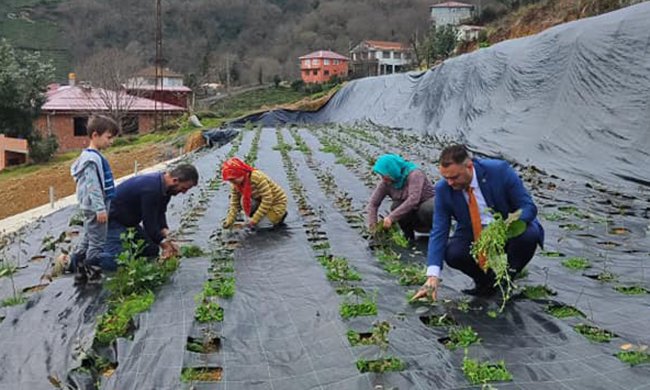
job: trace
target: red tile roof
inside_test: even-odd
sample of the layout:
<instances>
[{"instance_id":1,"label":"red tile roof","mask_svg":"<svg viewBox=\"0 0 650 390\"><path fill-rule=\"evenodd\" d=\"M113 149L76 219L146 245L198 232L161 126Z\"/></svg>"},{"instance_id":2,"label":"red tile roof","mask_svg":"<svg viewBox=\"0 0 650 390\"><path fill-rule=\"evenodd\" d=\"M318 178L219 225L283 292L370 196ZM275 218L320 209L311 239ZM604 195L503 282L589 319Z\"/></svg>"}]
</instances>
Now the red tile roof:
<instances>
[{"instance_id":1,"label":"red tile roof","mask_svg":"<svg viewBox=\"0 0 650 390\"><path fill-rule=\"evenodd\" d=\"M108 111L109 108L105 102L106 100L115 101L119 98L130 99L122 104L128 107L130 111L141 112L148 112L156 109L169 112L179 112L186 111L185 108L144 98L128 95L124 92L117 92L95 88L88 88L77 86L61 86L49 90L46 94L47 100L41 110L46 111Z\"/></svg>"},{"instance_id":2,"label":"red tile roof","mask_svg":"<svg viewBox=\"0 0 650 390\"><path fill-rule=\"evenodd\" d=\"M315 58L336 59L349 61L349 58L345 56L339 54L332 51L326 50L319 50L321 51L316 51L303 56L299 57L299 59L310 59Z\"/></svg>"},{"instance_id":3,"label":"red tile roof","mask_svg":"<svg viewBox=\"0 0 650 390\"><path fill-rule=\"evenodd\" d=\"M409 46L406 44L398 42L382 41L371 40L367 40L363 42L365 42L369 45L375 48L383 50L409 50Z\"/></svg>"},{"instance_id":4,"label":"red tile roof","mask_svg":"<svg viewBox=\"0 0 650 390\"><path fill-rule=\"evenodd\" d=\"M432 8L474 8L474 5L463 3L451 1L447 2L435 4L430 7Z\"/></svg>"}]
</instances>

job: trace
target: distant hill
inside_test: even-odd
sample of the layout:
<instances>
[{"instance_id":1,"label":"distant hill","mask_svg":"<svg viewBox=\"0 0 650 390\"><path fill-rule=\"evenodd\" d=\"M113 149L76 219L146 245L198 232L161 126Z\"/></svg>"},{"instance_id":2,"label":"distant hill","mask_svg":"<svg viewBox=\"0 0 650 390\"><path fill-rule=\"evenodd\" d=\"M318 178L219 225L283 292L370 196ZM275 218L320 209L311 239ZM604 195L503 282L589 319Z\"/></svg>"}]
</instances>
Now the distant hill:
<instances>
[{"instance_id":1,"label":"distant hill","mask_svg":"<svg viewBox=\"0 0 650 390\"><path fill-rule=\"evenodd\" d=\"M314 50L329 49L346 54L351 46L364 39L407 41L413 36L423 37L429 29L429 6L438 1L426 0L163 0L163 51L169 67L185 74L194 74L199 80L224 81L227 68L235 85L271 81L275 75L291 80L299 77L297 57ZM28 50L40 50L46 58L54 59L58 79L64 80L68 72L76 69L89 58L108 48L119 48L129 60L139 62L143 66L151 64L155 54L154 1L112 0L0 0L0 35L6 37L17 47ZM531 6L525 6L492 24L490 38L491 42L535 33L551 25L582 17L582 9L605 4L603 12L630 0L542 0ZM513 0L466 0L480 7L490 20L507 12L506 6L513 4ZM568 16L553 14L557 8L577 11Z\"/></svg>"}]
</instances>

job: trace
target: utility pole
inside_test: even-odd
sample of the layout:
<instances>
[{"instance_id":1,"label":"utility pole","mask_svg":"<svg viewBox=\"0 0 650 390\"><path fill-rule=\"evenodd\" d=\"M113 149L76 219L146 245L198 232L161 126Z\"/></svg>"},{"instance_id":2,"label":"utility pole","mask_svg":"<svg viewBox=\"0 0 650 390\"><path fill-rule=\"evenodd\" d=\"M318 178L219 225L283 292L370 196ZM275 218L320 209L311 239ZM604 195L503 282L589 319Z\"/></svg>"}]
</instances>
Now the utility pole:
<instances>
[{"instance_id":1,"label":"utility pole","mask_svg":"<svg viewBox=\"0 0 650 390\"><path fill-rule=\"evenodd\" d=\"M154 99L154 130L160 130L164 124L164 120L162 103L157 100L162 97L163 89L163 70L164 62L162 50L163 49L162 36L162 23L161 0L156 0L156 20L155 43L155 83L153 101Z\"/></svg>"},{"instance_id":2,"label":"utility pole","mask_svg":"<svg viewBox=\"0 0 650 390\"><path fill-rule=\"evenodd\" d=\"M226 91L229 96L230 92L230 68L229 59L230 55L228 54L226 54Z\"/></svg>"}]
</instances>

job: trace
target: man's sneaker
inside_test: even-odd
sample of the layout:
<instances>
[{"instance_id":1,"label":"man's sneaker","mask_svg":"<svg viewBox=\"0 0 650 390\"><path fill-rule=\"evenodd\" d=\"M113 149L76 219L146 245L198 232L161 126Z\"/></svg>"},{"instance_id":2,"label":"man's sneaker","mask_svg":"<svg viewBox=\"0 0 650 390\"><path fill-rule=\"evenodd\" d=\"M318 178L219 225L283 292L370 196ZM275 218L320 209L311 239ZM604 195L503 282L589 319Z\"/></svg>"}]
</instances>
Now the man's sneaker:
<instances>
[{"instance_id":1,"label":"man's sneaker","mask_svg":"<svg viewBox=\"0 0 650 390\"><path fill-rule=\"evenodd\" d=\"M489 297L493 295L497 292L497 287L491 284L478 285L478 283L474 288L470 289L465 289L461 291L468 295L476 296L481 297Z\"/></svg>"}]
</instances>

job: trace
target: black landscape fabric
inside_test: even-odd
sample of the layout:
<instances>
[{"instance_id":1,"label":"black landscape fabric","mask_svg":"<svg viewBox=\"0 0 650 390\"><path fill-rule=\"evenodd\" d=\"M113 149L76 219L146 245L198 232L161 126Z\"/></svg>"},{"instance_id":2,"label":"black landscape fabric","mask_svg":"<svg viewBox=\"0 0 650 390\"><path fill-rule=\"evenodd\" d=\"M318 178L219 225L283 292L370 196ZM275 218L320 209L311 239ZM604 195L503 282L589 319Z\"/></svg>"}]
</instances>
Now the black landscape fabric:
<instances>
[{"instance_id":1,"label":"black landscape fabric","mask_svg":"<svg viewBox=\"0 0 650 390\"><path fill-rule=\"evenodd\" d=\"M501 155L520 162L540 166L550 172L603 180L621 185L650 185L650 170L639 168L638 163L650 161L650 28L650 3L646 2L615 12L554 27L537 35L508 41L448 60L427 72L368 78L352 81L336 94L326 106L316 113L273 111L242 120L259 120L268 127L280 123L346 123L368 121L385 126L414 130L421 134L459 139L488 155Z\"/></svg>"},{"instance_id":2,"label":"black landscape fabric","mask_svg":"<svg viewBox=\"0 0 650 390\"><path fill-rule=\"evenodd\" d=\"M185 160L196 165L202 178L198 187L171 200L168 216L169 227L180 232L185 244L199 245L205 254L184 260L169 282L154 291L156 298L150 309L136 316L128 336L101 350L92 350L97 317L106 311L106 292L99 285L75 286L70 274L32 291L54 257L77 241L78 226L67 226L76 209L71 206L24 228L0 250L4 260L20 266L13 279L0 276L0 301L25 290L26 303L0 308L0 390L69 388L88 389L450 389L482 388L468 380L462 369L465 358L495 364L502 359L513 380L493 383L497 389L649 389L650 363L631 366L614 356L621 351L637 351L650 344L650 290L649 189L620 186L625 171L640 157L647 146L647 112L650 66L648 56L650 4L642 4L618 12L552 29L538 36L513 41L455 59L419 76L395 75L351 82L318 114L271 113L259 118L261 123L303 121L345 123L245 129L229 145L192 154ZM433 180L437 180L436 156L449 140L466 140L483 155L503 154L513 161L536 202L548 238L518 282L518 295L493 319L500 299L470 299L460 291L472 285L467 277L446 267L437 305L407 302L424 271L426 244L423 239L406 248L391 247L400 255L398 264L416 270L414 279L394 272L371 247L363 226L364 207L377 179L371 172L373 158L382 153L399 153L418 164ZM220 181L219 162L236 150L236 156L247 157L285 189L289 200L286 228L224 231L220 223L226 213L229 187ZM225 258L234 265L235 293L231 298L218 298L224 320L199 324L195 316L200 302L196 297L206 282L220 277ZM390 325L387 345L351 345L349 331L366 334L384 321ZM332 256L346 261L359 280L336 282L322 264ZM391 357L402 363L393 371L382 373L360 372L358 362ZM452 330L470 326L481 342L453 349L448 342ZM376 306L376 313L344 319L343 306L367 300ZM83 365L87 354L101 354L113 367L99 375ZM211 335L218 347L208 353L196 353L190 342ZM187 379L191 369L219 371L213 382ZM43 238L66 233L53 251L41 252ZM391 127L425 129L440 137L426 137ZM592 333L605 337L598 342L583 336L587 325L597 329ZM647 181L647 173L637 164L633 175ZM525 294L536 286L547 294L535 297ZM570 315L558 319L557 306ZM609 134L621 135L616 141L604 139ZM350 124L358 120L375 124Z\"/></svg>"}]
</instances>

